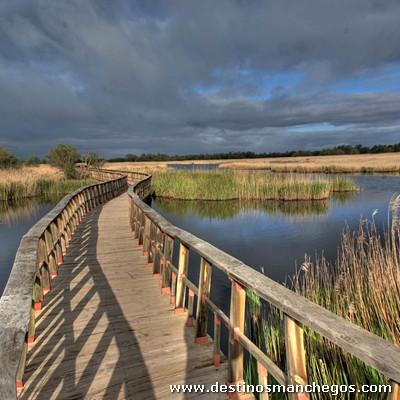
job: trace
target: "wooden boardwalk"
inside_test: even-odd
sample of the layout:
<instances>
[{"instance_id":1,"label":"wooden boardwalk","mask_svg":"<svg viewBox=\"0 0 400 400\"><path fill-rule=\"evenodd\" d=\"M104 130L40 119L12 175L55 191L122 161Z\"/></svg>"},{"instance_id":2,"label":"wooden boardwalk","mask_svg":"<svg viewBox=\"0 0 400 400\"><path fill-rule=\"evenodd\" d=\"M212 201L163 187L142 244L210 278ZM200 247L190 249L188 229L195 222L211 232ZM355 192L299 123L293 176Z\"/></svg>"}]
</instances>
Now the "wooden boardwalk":
<instances>
[{"instance_id":1,"label":"wooden boardwalk","mask_svg":"<svg viewBox=\"0 0 400 400\"><path fill-rule=\"evenodd\" d=\"M212 384L217 381L225 383L227 378L227 370L225 361L217 370L212 363L212 345L194 345L194 329L186 327L186 315L176 315L167 297L161 296L157 278L153 276L140 248L130 232L128 195L124 194L92 211L80 224L73 238L67 255L50 292L46 297L43 306L36 319L36 341L29 349L24 379L25 386L21 394L21 399L138 399L199 398L200 394L171 394L169 384ZM213 395L204 393L205 399L226 398L225 395Z\"/></svg>"}]
</instances>

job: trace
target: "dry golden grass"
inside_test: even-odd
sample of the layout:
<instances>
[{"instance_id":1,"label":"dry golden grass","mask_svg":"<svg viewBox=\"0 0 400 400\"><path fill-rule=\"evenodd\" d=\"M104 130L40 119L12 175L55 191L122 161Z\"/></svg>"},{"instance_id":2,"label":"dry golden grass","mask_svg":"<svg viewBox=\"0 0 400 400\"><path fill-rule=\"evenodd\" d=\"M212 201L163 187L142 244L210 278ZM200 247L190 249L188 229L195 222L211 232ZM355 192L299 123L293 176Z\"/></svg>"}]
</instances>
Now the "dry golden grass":
<instances>
[{"instance_id":1,"label":"dry golden grass","mask_svg":"<svg viewBox=\"0 0 400 400\"><path fill-rule=\"evenodd\" d=\"M40 166L24 167L16 169L10 169L0 170L0 184L7 184L11 182L16 182L26 184L30 184L37 180L46 179L60 179L63 177L63 173L58 169L49 165L41 164Z\"/></svg>"},{"instance_id":2,"label":"dry golden grass","mask_svg":"<svg viewBox=\"0 0 400 400\"><path fill-rule=\"evenodd\" d=\"M104 164L103 168L120 171L129 171L149 173L166 170L168 167L168 163L164 162L114 162L110 163L110 162Z\"/></svg>"},{"instance_id":3,"label":"dry golden grass","mask_svg":"<svg viewBox=\"0 0 400 400\"><path fill-rule=\"evenodd\" d=\"M389 172L400 172L400 153L385 153L383 154L373 154L351 155L329 156L289 157L231 160L195 160L160 162L130 162L106 163L105 168L116 170L123 170L149 172L149 173L166 170L170 164L184 165L191 164L197 165L208 164L218 164L220 168L233 169L264 169L276 172L309 172L326 173Z\"/></svg>"},{"instance_id":4,"label":"dry golden grass","mask_svg":"<svg viewBox=\"0 0 400 400\"><path fill-rule=\"evenodd\" d=\"M90 182L86 180L77 180L65 179L63 172L56 168L43 164L36 167L23 167L14 169L0 170L0 201L14 201L25 198L65 194L75 190L81 186Z\"/></svg>"},{"instance_id":5,"label":"dry golden grass","mask_svg":"<svg viewBox=\"0 0 400 400\"><path fill-rule=\"evenodd\" d=\"M294 157L271 158L257 159L235 160L227 160L219 163L220 168L235 169L267 169L276 172L326 172L330 173L351 172L400 172L400 153L386 153L384 154L366 154L358 155L326 156Z\"/></svg>"}]
</instances>

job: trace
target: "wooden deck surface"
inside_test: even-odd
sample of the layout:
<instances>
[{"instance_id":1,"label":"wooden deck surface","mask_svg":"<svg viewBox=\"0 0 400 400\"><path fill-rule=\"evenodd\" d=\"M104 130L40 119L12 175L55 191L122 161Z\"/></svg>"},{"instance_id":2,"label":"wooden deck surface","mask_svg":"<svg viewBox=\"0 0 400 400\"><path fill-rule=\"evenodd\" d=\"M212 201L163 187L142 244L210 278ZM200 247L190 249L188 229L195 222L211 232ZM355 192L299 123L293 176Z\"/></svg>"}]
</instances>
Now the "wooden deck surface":
<instances>
[{"instance_id":1,"label":"wooden deck surface","mask_svg":"<svg viewBox=\"0 0 400 400\"><path fill-rule=\"evenodd\" d=\"M199 393L171 394L169 384L212 384L218 381L225 384L227 376L225 362L217 370L212 363L212 345L194 345L194 329L185 326L186 316L175 314L168 298L161 296L158 284L130 231L128 214L129 210L128 197L124 194L95 210L84 219L74 236L64 263L60 268L50 293L46 295L43 308L38 317L36 342L29 348L25 378L25 386L21 394L22 399L173 399L201 397ZM206 393L204 399L223 398L227 396Z\"/></svg>"}]
</instances>

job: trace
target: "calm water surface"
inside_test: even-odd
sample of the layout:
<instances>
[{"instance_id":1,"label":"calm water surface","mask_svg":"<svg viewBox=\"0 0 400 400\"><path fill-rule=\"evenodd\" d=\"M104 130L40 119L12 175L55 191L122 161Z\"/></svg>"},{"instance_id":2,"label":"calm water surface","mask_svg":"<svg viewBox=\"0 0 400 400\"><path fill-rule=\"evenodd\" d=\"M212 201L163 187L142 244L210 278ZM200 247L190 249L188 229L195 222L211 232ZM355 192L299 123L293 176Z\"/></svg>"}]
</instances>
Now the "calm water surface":
<instances>
[{"instance_id":1,"label":"calm water surface","mask_svg":"<svg viewBox=\"0 0 400 400\"><path fill-rule=\"evenodd\" d=\"M391 196L396 192L400 192L400 176L359 175L351 176L361 188L360 192L334 198L326 202L316 203L280 203L276 202L258 203L244 205L237 202L201 202L154 200L152 206L174 224L193 233L238 258L276 281L285 282L303 262L305 254L312 255L324 253L331 260L335 259L341 233L347 224L350 229L357 229L361 218L371 219L375 209L379 213L374 217L378 227L383 227L387 220L387 211Z\"/></svg>"},{"instance_id":2,"label":"calm water surface","mask_svg":"<svg viewBox=\"0 0 400 400\"><path fill-rule=\"evenodd\" d=\"M2 294L10 273L17 249L22 236L43 216L54 207L58 199L52 200L43 200L31 199L11 205L0 202L0 295Z\"/></svg>"}]
</instances>

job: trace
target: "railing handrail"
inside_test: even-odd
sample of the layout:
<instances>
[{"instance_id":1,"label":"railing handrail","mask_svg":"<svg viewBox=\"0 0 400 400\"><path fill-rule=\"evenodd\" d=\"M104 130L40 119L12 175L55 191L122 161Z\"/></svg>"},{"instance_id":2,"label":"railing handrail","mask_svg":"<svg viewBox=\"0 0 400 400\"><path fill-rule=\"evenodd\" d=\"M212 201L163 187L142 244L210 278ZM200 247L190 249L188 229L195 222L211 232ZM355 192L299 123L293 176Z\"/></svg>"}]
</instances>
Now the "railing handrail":
<instances>
[{"instance_id":1,"label":"railing handrail","mask_svg":"<svg viewBox=\"0 0 400 400\"><path fill-rule=\"evenodd\" d=\"M35 328L31 326L34 316L34 305L35 281L42 266L39 259L40 240L44 245L54 246L51 251L53 259L51 263L56 263L55 256L62 256L61 235L57 243L53 243L53 229L63 214L69 212L74 202L83 201L78 210L79 215L71 214L67 223L77 224L84 213L114 194L119 194L121 189L127 190L127 174L111 171L105 171L110 174L109 180L84 186L67 195L50 211L37 222L30 229L21 239L10 274L3 294L0 298L0 363L1 367L0 380L0 399L16 399L16 378L18 383L18 374L24 373L21 365L25 363L27 344L29 340L29 331ZM64 237L64 245L69 239ZM49 237L52 243L46 242ZM69 226L63 226L69 231Z\"/></svg>"},{"instance_id":2,"label":"railing handrail","mask_svg":"<svg viewBox=\"0 0 400 400\"><path fill-rule=\"evenodd\" d=\"M189 232L175 226L140 199L135 192L139 188L142 181L128 187L128 193L132 201L141 211L144 218L148 218L162 234L178 240L187 250L192 250L207 262L224 272L232 281L252 290L261 298L276 307L295 322L308 327L380 372L397 385L400 381L400 348L393 344L316 304L267 277L239 260ZM240 342L272 373L272 369L276 371L275 379L283 383L284 373L263 353L258 350L242 332L236 332ZM226 323L230 329L235 329L235 325L210 299L206 298L208 305L214 313ZM187 276L183 275L186 286L197 294L200 288L188 280ZM178 269L171 264L173 272L178 273ZM159 257L165 257L162 253Z\"/></svg>"}]
</instances>

